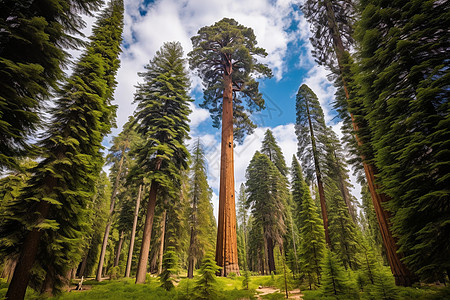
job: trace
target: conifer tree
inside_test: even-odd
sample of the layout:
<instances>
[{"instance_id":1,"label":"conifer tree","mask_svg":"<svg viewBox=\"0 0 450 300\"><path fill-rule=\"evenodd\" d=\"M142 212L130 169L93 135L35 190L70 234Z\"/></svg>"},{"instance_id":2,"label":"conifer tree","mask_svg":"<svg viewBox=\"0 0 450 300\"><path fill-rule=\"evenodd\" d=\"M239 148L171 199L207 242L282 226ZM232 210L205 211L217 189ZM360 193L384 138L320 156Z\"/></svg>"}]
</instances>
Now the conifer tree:
<instances>
[{"instance_id":1,"label":"conifer tree","mask_svg":"<svg viewBox=\"0 0 450 300\"><path fill-rule=\"evenodd\" d=\"M450 240L442 237L450 235L450 208L448 204L450 186L448 144L450 137L449 123L450 117L448 80L449 76L448 51L449 42L447 29L449 24L448 14L449 6L446 1L401 1L389 3L374 1L362 1L361 20L358 25L355 37L361 43L358 53L361 59L356 80L360 88L359 102L364 104L365 115L372 135L373 159L379 171L379 183L382 190L391 198L385 206L392 215L393 232L398 236L399 252L405 256L403 261L418 275L424 280L435 280L450 270L450 258L446 255L440 255L450 250ZM400 274L394 273L397 282L402 279Z\"/></svg>"},{"instance_id":2,"label":"conifer tree","mask_svg":"<svg viewBox=\"0 0 450 300\"><path fill-rule=\"evenodd\" d=\"M312 180L315 173L319 192L319 196L325 234L325 238L328 245L331 246L331 242L329 234L328 223L328 216L325 197L325 193L323 183L323 173L321 169L323 164L325 148L326 128L323 112L317 97L311 89L307 85L303 84L298 91L296 101L296 132L298 140L298 155L303 165L303 171L305 172L307 180Z\"/></svg>"},{"instance_id":3,"label":"conifer tree","mask_svg":"<svg viewBox=\"0 0 450 300\"><path fill-rule=\"evenodd\" d=\"M272 76L271 71L266 65L257 62L255 56L265 57L267 54L264 49L256 46L256 38L251 28L247 28L239 24L233 19L225 18L213 25L201 28L196 36L192 37L193 49L189 54L191 68L195 69L204 82L204 100L202 107L209 109L213 119L214 127L219 127L222 118L221 165L219 199L218 234L216 248L216 260L219 266L223 267L221 271L223 277L232 272L239 273L237 252L234 171L234 160L233 156L234 140L242 141L245 133L251 133L256 126L251 121L247 113L264 108L264 101L258 89L259 84L253 76ZM246 108L241 102L246 99Z\"/></svg>"},{"instance_id":4,"label":"conifer tree","mask_svg":"<svg viewBox=\"0 0 450 300\"><path fill-rule=\"evenodd\" d=\"M189 132L188 117L190 110L188 104L192 101L188 95L189 82L182 57L183 53L180 43L172 42L163 45L146 67L146 72L138 74L146 81L137 87L135 98L137 105L135 113L137 132L142 135L143 142L136 148L137 162L137 167L151 182L140 255L137 272L136 283L144 283L146 274L151 237L152 227L157 195L159 190L166 193L176 193L179 189L181 179L180 170L187 168L187 159L189 154L184 144Z\"/></svg>"},{"instance_id":5,"label":"conifer tree","mask_svg":"<svg viewBox=\"0 0 450 300\"><path fill-rule=\"evenodd\" d=\"M261 153L266 155L275 165L281 174L286 177L288 172L288 170L283 154L274 137L272 132L269 128L265 133L262 143Z\"/></svg>"},{"instance_id":6,"label":"conifer tree","mask_svg":"<svg viewBox=\"0 0 450 300\"><path fill-rule=\"evenodd\" d=\"M190 241L188 253L188 278L193 278L193 272L197 261L201 260L206 251L213 250L213 241L215 237L216 231L215 221L211 204L211 199L212 193L207 181L206 166L205 156L202 144L199 139L192 150L192 158L189 199L191 205L189 222L190 224Z\"/></svg>"},{"instance_id":7,"label":"conifer tree","mask_svg":"<svg viewBox=\"0 0 450 300\"><path fill-rule=\"evenodd\" d=\"M237 202L237 214L238 246L239 256L241 263L240 265L242 266L244 270L248 270L248 254L249 232L249 222L248 209L246 208L247 196L244 183L242 183L240 187ZM241 236L241 243L239 243L239 236Z\"/></svg>"},{"instance_id":8,"label":"conifer tree","mask_svg":"<svg viewBox=\"0 0 450 300\"><path fill-rule=\"evenodd\" d=\"M199 278L196 283L194 290L195 299L199 299L210 300L218 298L218 289L215 277L216 277L216 273L220 270L220 267L216 265L213 254L211 252L207 252L202 260L201 267L199 271Z\"/></svg>"},{"instance_id":9,"label":"conifer tree","mask_svg":"<svg viewBox=\"0 0 450 300\"><path fill-rule=\"evenodd\" d=\"M63 79L63 68L68 62L67 48L75 49L82 44L72 35L77 34L86 26L81 17L82 13L90 15L100 7L102 0L81 0L69 1L65 0L51 1L45 0L41 1L7 0L0 3L0 169L18 167L16 158L27 154L31 149L26 139L41 126L40 111L43 105L43 101L51 97L51 90L57 88L57 82Z\"/></svg>"},{"instance_id":10,"label":"conifer tree","mask_svg":"<svg viewBox=\"0 0 450 300\"><path fill-rule=\"evenodd\" d=\"M133 127L134 118L130 117L129 121L124 126L123 130L118 136L113 138L112 144L107 157L107 162L112 164L111 171L112 180L114 184L111 195L109 215L105 230L103 237L103 240L96 277L97 282L102 280L103 266L107 244L112 223L112 217L116 209L116 199L124 183L126 175L131 166L129 154L132 147L138 143L138 137Z\"/></svg>"},{"instance_id":11,"label":"conifer tree","mask_svg":"<svg viewBox=\"0 0 450 300\"><path fill-rule=\"evenodd\" d=\"M159 279L161 283L161 287L168 291L174 288L173 279L173 275L177 274L178 270L177 262L177 258L174 247L170 247L164 252L164 256L162 266L163 270L159 276Z\"/></svg>"},{"instance_id":12,"label":"conifer tree","mask_svg":"<svg viewBox=\"0 0 450 300\"><path fill-rule=\"evenodd\" d=\"M113 0L101 14L93 29L93 34L85 51L77 62L72 75L58 92L59 97L53 110L52 126L47 129L44 140L40 143L44 151L39 165L32 170L33 174L20 198L11 208L14 212L14 216L2 230L1 236L16 236L17 241L4 247L6 251L14 252L20 249L19 260L6 296L10 299L23 299L29 281L31 268L35 267L43 269L46 275L42 291L51 292L60 285L68 270L72 268L81 260L79 248L82 243L82 237L88 223L87 205L92 199L94 188L102 166L101 142L114 123L115 109L111 102L115 86L115 75L119 66L120 45L123 23L123 4L121 0Z\"/></svg>"},{"instance_id":13,"label":"conifer tree","mask_svg":"<svg viewBox=\"0 0 450 300\"><path fill-rule=\"evenodd\" d=\"M310 290L312 288L312 284L320 284L321 270L320 264L323 258L325 246L323 226L318 213L318 209L310 195L309 190L305 182L303 181L304 196L302 200L302 205L299 217L301 221L300 234L301 241L300 248L301 268L302 272L307 278Z\"/></svg>"},{"instance_id":14,"label":"conifer tree","mask_svg":"<svg viewBox=\"0 0 450 300\"><path fill-rule=\"evenodd\" d=\"M335 254L329 249L326 249L324 260L322 266L322 273L323 279L321 289L321 295L327 297L333 297L336 299L347 299L351 298L355 299L355 292L354 288L352 284L347 278L343 267L340 263Z\"/></svg>"},{"instance_id":15,"label":"conifer tree","mask_svg":"<svg viewBox=\"0 0 450 300\"><path fill-rule=\"evenodd\" d=\"M109 202L111 197L111 184L106 173L102 172L97 180L95 189L96 193L91 203L89 203L89 208L90 216L87 218L90 222L89 230L83 234L87 245L84 251L83 259L79 267L78 276L90 277L94 270L95 265L98 263L98 259L100 252L100 247L105 226L106 226Z\"/></svg>"},{"instance_id":16,"label":"conifer tree","mask_svg":"<svg viewBox=\"0 0 450 300\"><path fill-rule=\"evenodd\" d=\"M362 164L373 202L391 270L396 277L396 283L400 285L411 285L414 277L401 259L403 255L397 251L398 247L392 233L390 217L382 203L389 201L389 197L380 191L379 183L374 180L381 175L372 161L374 157L372 142L374 138L367 120L367 111L365 111L363 101L358 99L361 88L355 82L355 77L360 71L354 69L353 59L348 52L354 45L353 37L356 9L355 1L351 0L339 1L326 0L322 1L307 0L302 9L314 35L311 41L314 47L313 54L319 63L329 68L332 72L337 89L335 107L344 123L343 129L348 147L354 156L351 160L358 171ZM368 43L372 45L374 38L367 38ZM361 3L360 7L368 6ZM371 34L370 30L366 31Z\"/></svg>"},{"instance_id":17,"label":"conifer tree","mask_svg":"<svg viewBox=\"0 0 450 300\"><path fill-rule=\"evenodd\" d=\"M275 272L274 248L276 244L283 245L283 237L286 231L285 221L286 197L288 193L285 179L266 155L256 152L251 161L247 169L246 174L247 181L246 183L248 196L247 203L247 207L251 207L251 211L254 218L254 226L261 226L263 229L263 234L265 247L264 248L268 261L269 273Z\"/></svg>"}]
</instances>

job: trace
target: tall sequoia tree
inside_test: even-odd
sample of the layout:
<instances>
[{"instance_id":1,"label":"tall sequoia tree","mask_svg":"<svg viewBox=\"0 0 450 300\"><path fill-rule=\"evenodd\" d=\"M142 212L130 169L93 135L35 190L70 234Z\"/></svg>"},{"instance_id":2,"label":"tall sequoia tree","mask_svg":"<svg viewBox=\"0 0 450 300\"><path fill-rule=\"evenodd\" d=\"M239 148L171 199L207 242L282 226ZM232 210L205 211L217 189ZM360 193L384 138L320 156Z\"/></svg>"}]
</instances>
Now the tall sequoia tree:
<instances>
[{"instance_id":1,"label":"tall sequoia tree","mask_svg":"<svg viewBox=\"0 0 450 300\"><path fill-rule=\"evenodd\" d=\"M323 172L321 168L323 164L325 148L326 146L325 141L327 128L324 119L323 112L317 97L311 89L307 85L303 84L298 91L296 101L296 113L297 115L295 128L298 140L298 155L302 162L304 171L308 180L312 180L315 175L319 192L319 197L325 233L325 238L328 245L331 246L331 242L328 227L328 217L323 180Z\"/></svg>"},{"instance_id":2,"label":"tall sequoia tree","mask_svg":"<svg viewBox=\"0 0 450 300\"><path fill-rule=\"evenodd\" d=\"M136 148L137 166L151 182L142 242L136 277L136 283L144 283L146 275L155 207L158 193L174 193L179 189L181 178L180 170L188 168L187 158L189 154L184 143L188 135L189 128L188 117L190 110L188 105L192 100L188 95L189 81L182 57L183 51L179 42L170 42L163 45L146 67L146 72L138 74L144 79L144 83L138 85L135 97L137 105L135 113L137 132L142 135L143 142Z\"/></svg>"},{"instance_id":3,"label":"tall sequoia tree","mask_svg":"<svg viewBox=\"0 0 450 300\"><path fill-rule=\"evenodd\" d=\"M433 281L444 277L450 271L450 258L447 254L450 249L450 223L449 189L450 183L449 127L450 115L449 64L448 51L450 44L448 29L450 25L448 1L403 1L394 2L362 1L362 16L357 28L356 38L361 44L359 54L361 59L357 74L357 82L361 88L361 96L359 100L363 103L373 138L374 161L380 175L378 179L383 192L391 198L386 205L392 216L393 231L398 238L399 250L404 256L404 261L421 279Z\"/></svg>"},{"instance_id":4,"label":"tall sequoia tree","mask_svg":"<svg viewBox=\"0 0 450 300\"><path fill-rule=\"evenodd\" d=\"M201 28L196 36L192 37L193 51L188 54L191 68L196 70L205 85L203 107L209 109L213 119L214 127L219 127L222 118L221 160L220 181L218 227L216 250L216 262L221 268L221 275L225 276L231 272L239 273L236 236L235 189L234 182L234 158L233 154L234 140L242 141L245 133L251 133L256 126L251 121L247 113L264 108L264 101L258 89L259 84L253 76L272 76L271 71L266 65L257 62L255 56L265 57L267 54L264 49L256 46L256 38L252 29L240 25L233 19L225 18L213 25ZM246 109L243 104L242 99L246 99Z\"/></svg>"},{"instance_id":5,"label":"tall sequoia tree","mask_svg":"<svg viewBox=\"0 0 450 300\"><path fill-rule=\"evenodd\" d=\"M0 170L4 167L12 168L17 167L16 157L26 154L30 149L27 138L30 134L35 132L41 125L39 114L43 101L51 96L50 90L57 88L57 81L63 78L62 66L68 63L66 49L79 47L81 42L72 35L78 33L85 25L80 15L85 14L90 15L100 7L102 0L81 0L69 1L65 0L49 1L7 0L0 3Z\"/></svg>"},{"instance_id":6,"label":"tall sequoia tree","mask_svg":"<svg viewBox=\"0 0 450 300\"><path fill-rule=\"evenodd\" d=\"M401 260L402 255L397 252L398 248L390 227L389 215L382 203L390 200L387 196L380 192L380 188L375 180L377 176L378 171L373 163L373 151L370 143L371 137L369 126L366 119L362 103L355 100L359 88L352 88L355 73L351 70L352 60L349 51L354 43L353 39L355 16L355 4L353 0L345 0L333 1L329 0L319 1L307 0L301 8L311 26L312 36L311 41L314 47L313 55L318 63L330 69L334 75L335 84L338 89L337 93L336 106L340 116L344 121L344 130L347 136L347 140L353 151L359 158L353 159L354 162L362 162L364 170L379 224L391 269L398 285L411 285L414 277Z\"/></svg>"},{"instance_id":7,"label":"tall sequoia tree","mask_svg":"<svg viewBox=\"0 0 450 300\"><path fill-rule=\"evenodd\" d=\"M191 170L189 199L190 201L190 242L188 252L188 278L193 278L193 273L196 263L201 260L207 251L213 251L213 245L212 241L216 233L216 227L211 202L212 191L207 182L206 167L206 162L203 147L199 139L193 149Z\"/></svg>"},{"instance_id":8,"label":"tall sequoia tree","mask_svg":"<svg viewBox=\"0 0 450 300\"><path fill-rule=\"evenodd\" d=\"M266 155L256 152L251 161L247 169L246 174L247 181L246 183L248 196L246 205L251 208L253 219L253 227L263 227L264 248L270 273L275 272L274 248L276 244L283 246L283 237L286 231L285 218L286 220L286 200L288 193L286 180Z\"/></svg>"},{"instance_id":9,"label":"tall sequoia tree","mask_svg":"<svg viewBox=\"0 0 450 300\"><path fill-rule=\"evenodd\" d=\"M53 109L52 126L47 129L41 146L45 151L39 164L32 170L33 174L21 196L10 208L14 213L2 230L1 236L14 237L16 242L1 246L8 252L19 252L19 260L6 296L9 299L23 299L33 267L43 269L46 275L41 291L50 292L61 285L61 279L65 278L68 271L80 261L82 253L79 249L87 223L87 204L92 200L96 182L103 165L101 142L112 126L115 118L115 106L110 104L116 84L115 75L120 64L118 57L120 50L121 37L123 24L123 1L113 0L99 17L93 29L93 34L85 51L76 64L72 75L58 92L58 98ZM34 287L41 284L33 282Z\"/></svg>"}]
</instances>

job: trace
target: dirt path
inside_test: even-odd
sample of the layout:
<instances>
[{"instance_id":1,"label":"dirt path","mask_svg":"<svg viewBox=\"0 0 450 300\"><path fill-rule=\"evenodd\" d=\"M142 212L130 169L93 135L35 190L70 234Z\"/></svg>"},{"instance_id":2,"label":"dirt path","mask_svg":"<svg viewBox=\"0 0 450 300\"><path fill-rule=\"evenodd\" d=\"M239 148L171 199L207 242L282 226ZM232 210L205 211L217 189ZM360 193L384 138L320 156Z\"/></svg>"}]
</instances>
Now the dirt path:
<instances>
[{"instance_id":1,"label":"dirt path","mask_svg":"<svg viewBox=\"0 0 450 300\"><path fill-rule=\"evenodd\" d=\"M256 289L258 299L262 299L261 296L274 293L278 293L281 291L278 289L276 289L272 287L261 287ZM300 290L301 289L296 289L288 292L289 298L287 299L297 299L301 300L303 295Z\"/></svg>"}]
</instances>

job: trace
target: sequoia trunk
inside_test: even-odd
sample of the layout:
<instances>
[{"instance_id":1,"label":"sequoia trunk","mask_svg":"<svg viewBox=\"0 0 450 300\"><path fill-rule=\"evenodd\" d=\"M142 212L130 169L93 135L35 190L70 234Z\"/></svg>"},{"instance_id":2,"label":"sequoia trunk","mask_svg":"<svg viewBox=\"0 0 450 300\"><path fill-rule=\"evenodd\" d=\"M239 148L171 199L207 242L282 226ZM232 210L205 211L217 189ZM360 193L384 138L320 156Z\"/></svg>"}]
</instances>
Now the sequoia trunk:
<instances>
[{"instance_id":1,"label":"sequoia trunk","mask_svg":"<svg viewBox=\"0 0 450 300\"><path fill-rule=\"evenodd\" d=\"M233 131L233 91L231 71L231 64L225 72L223 77L224 81L224 87L222 109L222 129L221 152L220 179L219 202L218 225L216 252L216 261L218 266L222 267L219 275L224 276L232 272L239 275L239 271L237 251L236 223L235 200L234 176Z\"/></svg>"},{"instance_id":2,"label":"sequoia trunk","mask_svg":"<svg viewBox=\"0 0 450 300\"><path fill-rule=\"evenodd\" d=\"M134 248L135 235L136 231L140 202L142 190L142 185L139 186L138 196L136 201L136 205L134 215L133 225L132 227L130 243L127 261L127 264L125 273L125 277L129 277L130 275L131 268L132 256Z\"/></svg>"},{"instance_id":3,"label":"sequoia trunk","mask_svg":"<svg viewBox=\"0 0 450 300\"><path fill-rule=\"evenodd\" d=\"M136 283L145 283L148 260L150 245L152 228L155 209L157 192L158 188L158 185L154 180L151 185L149 196L149 200L147 206L147 211L146 218L144 226L144 230L141 249L138 264L136 278Z\"/></svg>"}]
</instances>

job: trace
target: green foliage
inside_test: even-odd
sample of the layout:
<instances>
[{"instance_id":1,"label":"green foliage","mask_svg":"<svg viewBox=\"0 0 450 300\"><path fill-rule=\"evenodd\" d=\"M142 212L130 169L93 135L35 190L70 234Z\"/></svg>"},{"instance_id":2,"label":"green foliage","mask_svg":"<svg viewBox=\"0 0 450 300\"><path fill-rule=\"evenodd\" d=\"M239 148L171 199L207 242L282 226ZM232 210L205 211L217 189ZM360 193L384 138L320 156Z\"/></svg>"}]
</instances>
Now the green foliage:
<instances>
[{"instance_id":1,"label":"green foliage","mask_svg":"<svg viewBox=\"0 0 450 300\"><path fill-rule=\"evenodd\" d=\"M199 139L192 150L192 164L190 170L189 194L190 206L189 214L190 234L191 232L190 243L188 253L189 260L192 260L192 264L196 261L200 261L205 253L210 250L213 250L217 229L211 201L212 191L207 182L206 161L203 147Z\"/></svg>"},{"instance_id":2,"label":"green foliage","mask_svg":"<svg viewBox=\"0 0 450 300\"><path fill-rule=\"evenodd\" d=\"M307 188L305 192L300 213L301 224L300 233L301 242L299 252L301 267L301 272L306 279L310 290L313 284L320 285L321 269L320 264L323 258L325 246L324 237L324 232L321 220L318 213L318 208L311 197ZM307 186L305 182L303 186Z\"/></svg>"},{"instance_id":3,"label":"green foliage","mask_svg":"<svg viewBox=\"0 0 450 300\"><path fill-rule=\"evenodd\" d=\"M282 245L283 241L283 237L286 231L285 221L286 215L286 198L288 195L286 178L282 175L266 155L256 152L251 161L246 171L247 182L246 183L248 196L246 206L251 208L253 219L253 227L261 227L265 243L265 247L264 251L268 251L269 271L275 271L273 252L274 244Z\"/></svg>"},{"instance_id":4,"label":"green foliage","mask_svg":"<svg viewBox=\"0 0 450 300\"><path fill-rule=\"evenodd\" d=\"M249 289L249 284L251 280L250 271L246 270L244 271L243 272L243 276L242 287L247 290Z\"/></svg>"},{"instance_id":5,"label":"green foliage","mask_svg":"<svg viewBox=\"0 0 450 300\"><path fill-rule=\"evenodd\" d=\"M353 283L347 278L343 267L337 258L335 254L331 252L331 250L327 249L322 266L322 278L321 295L327 297L333 297L337 299L359 299L358 295L353 286Z\"/></svg>"},{"instance_id":6,"label":"green foliage","mask_svg":"<svg viewBox=\"0 0 450 300\"><path fill-rule=\"evenodd\" d=\"M7 208L12 212L0 234L4 238L1 246L6 253L15 253L29 250L21 248L28 231L41 228L42 235L33 272L38 275L32 278L31 286L40 288L45 272L52 280L54 289L61 287L68 271L81 261L82 249L85 245L84 234L90 230L90 216L89 207L95 192L95 186L103 164L101 141L113 125L115 116L115 107L110 103L116 83L114 78L118 68L123 19L123 3L119 0L113 0L100 15L93 29L93 34L84 52L77 62L72 75L58 91L58 98L52 111L52 126L46 130L44 140L40 143L43 150L42 159L36 167L31 170L33 174L20 198ZM48 213L40 213L48 208ZM5 240L14 241L4 244Z\"/></svg>"},{"instance_id":7,"label":"green foliage","mask_svg":"<svg viewBox=\"0 0 450 300\"><path fill-rule=\"evenodd\" d=\"M274 164L282 175L286 177L288 172L285 160L281 149L278 145L273 135L272 131L269 128L265 133L262 143L261 153L266 155Z\"/></svg>"},{"instance_id":8,"label":"green foliage","mask_svg":"<svg viewBox=\"0 0 450 300\"><path fill-rule=\"evenodd\" d=\"M367 286L366 290L367 298L370 299L393 300L400 299L398 293L398 289L395 285L394 277L392 275L390 271L385 268L380 267L376 269L374 283L375 284Z\"/></svg>"},{"instance_id":9,"label":"green foliage","mask_svg":"<svg viewBox=\"0 0 450 300\"><path fill-rule=\"evenodd\" d=\"M202 261L201 267L199 271L199 278L196 282L196 284L194 288L194 292L196 299L214 300L218 298L218 287L216 283L215 274L221 269L216 264L212 252L207 252L204 257Z\"/></svg>"},{"instance_id":10,"label":"green foliage","mask_svg":"<svg viewBox=\"0 0 450 300\"><path fill-rule=\"evenodd\" d=\"M361 19L356 30L356 38L360 43L359 56L361 61L355 71L359 75L356 79L360 93L359 103L363 104L366 120L370 127L372 145L374 152L373 159L379 171L379 183L383 190L391 199L386 207L392 215L393 232L398 238L399 250L404 256L404 262L423 279L432 281L443 277L444 271L450 267L450 257L441 253L448 253L450 246L450 239L440 237L450 236L450 225L448 221L450 213L450 206L448 206L450 179L449 147L450 135L449 125L450 115L448 83L449 79L448 56L448 3L439 1L404 1L385 3L374 1L362 1Z\"/></svg>"},{"instance_id":11,"label":"green foliage","mask_svg":"<svg viewBox=\"0 0 450 300\"><path fill-rule=\"evenodd\" d=\"M298 156L302 165L303 171L308 182L312 182L316 175L320 181L322 174L321 169L323 166L325 158L325 149L327 132L327 128L324 119L324 114L317 97L315 94L307 85L303 84L298 91L296 99L296 124L295 129L298 141Z\"/></svg>"},{"instance_id":12,"label":"green foliage","mask_svg":"<svg viewBox=\"0 0 450 300\"><path fill-rule=\"evenodd\" d=\"M168 193L177 193L181 178L180 170L188 167L187 159L189 155L184 142L188 137L189 126L188 121L188 116L190 112L189 103L193 100L188 96L189 80L184 66L183 51L179 42L171 42L163 45L156 53L155 57L145 67L147 72L138 74L144 79L144 83L138 85L134 102L138 104L135 113L137 131L142 137L143 141L136 147L137 163L137 169L142 173L146 174L146 178L162 187Z\"/></svg>"},{"instance_id":13,"label":"green foliage","mask_svg":"<svg viewBox=\"0 0 450 300\"><path fill-rule=\"evenodd\" d=\"M161 283L161 287L168 291L174 288L173 279L173 275L176 275L178 272L178 266L177 257L173 247L170 247L164 252L162 266L163 269L160 275L159 274L159 279Z\"/></svg>"},{"instance_id":14,"label":"green foliage","mask_svg":"<svg viewBox=\"0 0 450 300\"><path fill-rule=\"evenodd\" d=\"M103 3L99 0L45 0L36 2L24 0L7 0L0 3L0 42L1 46L0 61L0 169L18 167L16 157L27 155L32 148L29 144L28 137L41 127L42 123L39 114L45 100L52 96L51 90L57 88L57 82L63 79L64 74L62 69L68 62L67 48L75 48L80 45L80 41L73 36L86 26L80 15L85 14L92 15Z\"/></svg>"},{"instance_id":15,"label":"green foliage","mask_svg":"<svg viewBox=\"0 0 450 300\"><path fill-rule=\"evenodd\" d=\"M219 128L222 114L222 107L221 100L223 96L224 85L222 79L226 75L231 75L233 84L233 91L238 92L233 99L234 137L237 141L242 142L245 134L253 132L256 126L249 117L248 113L264 108L264 100L258 89L259 84L254 78L255 76L266 77L272 77L271 70L265 65L258 62L255 56L265 57L267 54L264 49L256 46L257 42L253 30L237 23L234 19L225 18L212 25L201 28L196 36L192 37L193 49L188 55L191 69L196 70L204 84L204 101L200 106L209 109L212 117L214 127ZM245 107L242 100L246 100Z\"/></svg>"}]
</instances>

